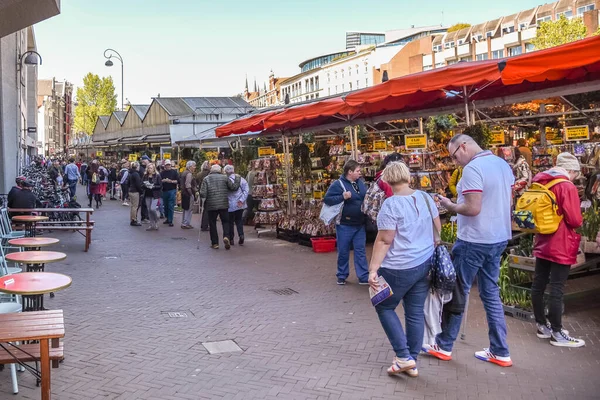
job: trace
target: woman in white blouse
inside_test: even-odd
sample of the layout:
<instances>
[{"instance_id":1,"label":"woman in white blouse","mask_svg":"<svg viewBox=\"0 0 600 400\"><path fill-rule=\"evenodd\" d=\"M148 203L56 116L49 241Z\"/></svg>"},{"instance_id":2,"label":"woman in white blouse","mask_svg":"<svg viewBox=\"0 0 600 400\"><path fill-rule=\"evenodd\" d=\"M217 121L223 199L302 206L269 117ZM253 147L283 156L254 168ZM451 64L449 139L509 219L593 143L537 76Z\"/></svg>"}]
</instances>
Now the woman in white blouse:
<instances>
[{"instance_id":1,"label":"woman in white blouse","mask_svg":"<svg viewBox=\"0 0 600 400\"><path fill-rule=\"evenodd\" d=\"M433 229L434 223L440 231L441 226L437 209L433 200L428 194L409 188L410 172L407 166L400 161L388 164L382 175L384 180L391 185L394 195L385 200L377 218L378 231L369 268L369 285L376 290L378 286L378 276L383 276L393 291L393 295L375 307L383 328L396 354L392 366L386 371L391 375L404 372L412 377L419 376L415 361L421 349L424 331L424 304L430 285L429 277L432 257L435 245ZM401 322L395 311L401 300L404 304L406 335Z\"/></svg>"}]
</instances>

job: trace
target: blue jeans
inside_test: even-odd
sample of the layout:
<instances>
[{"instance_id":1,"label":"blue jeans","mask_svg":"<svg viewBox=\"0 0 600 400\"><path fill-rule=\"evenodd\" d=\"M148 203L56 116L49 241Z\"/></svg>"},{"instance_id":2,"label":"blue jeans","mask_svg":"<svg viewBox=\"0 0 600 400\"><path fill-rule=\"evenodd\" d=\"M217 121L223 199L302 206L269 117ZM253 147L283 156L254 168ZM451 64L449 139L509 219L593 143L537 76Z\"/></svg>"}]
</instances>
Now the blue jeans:
<instances>
[{"instance_id":1,"label":"blue jeans","mask_svg":"<svg viewBox=\"0 0 600 400\"><path fill-rule=\"evenodd\" d=\"M176 189L172 190L164 191L162 195L163 204L165 217L168 222L173 223L174 209L176 197Z\"/></svg>"},{"instance_id":2,"label":"blue jeans","mask_svg":"<svg viewBox=\"0 0 600 400\"><path fill-rule=\"evenodd\" d=\"M414 268L402 270L395 270L384 268L379 268L379 273L388 283L393 291L393 295L375 307L382 326L390 342L397 357L411 357L416 360L422 346L424 331L424 305L430 286L429 275L431 267L431 259ZM403 329L402 324L395 310L402 299L404 308L406 331L406 335Z\"/></svg>"},{"instance_id":3,"label":"blue jeans","mask_svg":"<svg viewBox=\"0 0 600 400\"><path fill-rule=\"evenodd\" d=\"M456 270L465 295L470 292L473 281L477 277L479 293L486 313L488 326L491 352L497 356L508 357L509 351L506 339L507 331L503 309L499 294L498 280L501 256L508 242L503 242L492 244L480 244L467 242L457 239L452 251ZM451 351L459 332L463 314L449 313L444 313L442 324L442 332L437 336L436 341L439 347L446 351Z\"/></svg>"},{"instance_id":4,"label":"blue jeans","mask_svg":"<svg viewBox=\"0 0 600 400\"><path fill-rule=\"evenodd\" d=\"M346 280L349 275L349 260L351 245L354 250L354 263L357 276L360 282L368 282L368 265L366 255L366 233L364 225L348 225L338 224L336 229L338 256L337 265L337 278Z\"/></svg>"}]
</instances>

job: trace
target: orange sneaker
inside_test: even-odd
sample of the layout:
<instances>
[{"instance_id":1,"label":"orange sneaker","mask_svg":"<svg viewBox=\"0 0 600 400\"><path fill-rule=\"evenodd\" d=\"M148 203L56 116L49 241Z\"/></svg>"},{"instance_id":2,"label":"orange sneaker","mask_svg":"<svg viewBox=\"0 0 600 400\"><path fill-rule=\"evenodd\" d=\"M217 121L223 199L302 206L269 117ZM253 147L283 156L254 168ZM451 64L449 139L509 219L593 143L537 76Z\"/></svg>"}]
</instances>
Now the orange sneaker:
<instances>
[{"instance_id":1,"label":"orange sneaker","mask_svg":"<svg viewBox=\"0 0 600 400\"><path fill-rule=\"evenodd\" d=\"M484 350L482 351L475 352L475 357L481 360L496 364L502 367L509 367L513 365L512 361L510 357L503 357L495 355L488 348L484 348Z\"/></svg>"}]
</instances>

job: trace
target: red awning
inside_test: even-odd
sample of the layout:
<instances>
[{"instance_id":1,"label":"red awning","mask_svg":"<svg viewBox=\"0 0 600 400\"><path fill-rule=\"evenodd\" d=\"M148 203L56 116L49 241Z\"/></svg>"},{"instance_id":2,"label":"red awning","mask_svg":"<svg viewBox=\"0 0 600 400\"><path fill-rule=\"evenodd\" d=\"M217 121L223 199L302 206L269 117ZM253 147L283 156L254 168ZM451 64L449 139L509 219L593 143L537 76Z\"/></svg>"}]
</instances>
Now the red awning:
<instances>
[{"instance_id":1,"label":"red awning","mask_svg":"<svg viewBox=\"0 0 600 400\"><path fill-rule=\"evenodd\" d=\"M218 127L215 130L217 137L225 137L234 134L243 134L251 132L260 132L265 129L264 124L265 120L270 117L281 112L281 110L277 110L273 111L269 111L251 115L243 118L237 119L231 122Z\"/></svg>"},{"instance_id":2,"label":"red awning","mask_svg":"<svg viewBox=\"0 0 600 400\"><path fill-rule=\"evenodd\" d=\"M423 92L445 90L462 90L464 86L471 87L475 85L484 85L499 79L500 73L496 59L491 61L458 63L442 68L395 78L381 84L349 94L345 99L348 105L355 106L378 102L395 97L415 93L419 91Z\"/></svg>"},{"instance_id":3,"label":"red awning","mask_svg":"<svg viewBox=\"0 0 600 400\"><path fill-rule=\"evenodd\" d=\"M501 77L503 85L516 85L525 82L532 82L555 81L566 79L571 80L579 79L590 73L600 72L600 35L588 38L560 46L533 52L510 58L504 61L506 65L501 72Z\"/></svg>"},{"instance_id":4,"label":"red awning","mask_svg":"<svg viewBox=\"0 0 600 400\"><path fill-rule=\"evenodd\" d=\"M265 128L270 131L281 129L291 129L298 126L304 126L304 122L312 120L320 120L324 117L332 117L338 121L342 120L346 120L357 112L356 108L348 106L341 97L339 97L316 102L289 108L275 115L269 117L265 122Z\"/></svg>"}]
</instances>

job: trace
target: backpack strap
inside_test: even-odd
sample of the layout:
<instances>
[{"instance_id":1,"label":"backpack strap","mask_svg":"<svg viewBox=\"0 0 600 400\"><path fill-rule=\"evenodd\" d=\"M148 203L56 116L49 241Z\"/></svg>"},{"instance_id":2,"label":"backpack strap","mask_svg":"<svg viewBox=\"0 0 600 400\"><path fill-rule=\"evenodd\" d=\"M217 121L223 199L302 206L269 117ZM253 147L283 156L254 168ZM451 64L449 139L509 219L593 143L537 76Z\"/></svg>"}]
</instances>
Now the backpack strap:
<instances>
[{"instance_id":1,"label":"backpack strap","mask_svg":"<svg viewBox=\"0 0 600 400\"><path fill-rule=\"evenodd\" d=\"M562 178L557 178L544 185L548 190L557 184L561 183L562 182L567 182L570 180Z\"/></svg>"}]
</instances>

